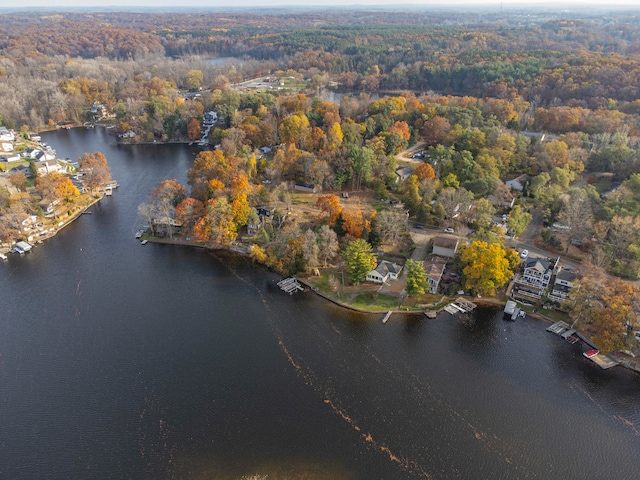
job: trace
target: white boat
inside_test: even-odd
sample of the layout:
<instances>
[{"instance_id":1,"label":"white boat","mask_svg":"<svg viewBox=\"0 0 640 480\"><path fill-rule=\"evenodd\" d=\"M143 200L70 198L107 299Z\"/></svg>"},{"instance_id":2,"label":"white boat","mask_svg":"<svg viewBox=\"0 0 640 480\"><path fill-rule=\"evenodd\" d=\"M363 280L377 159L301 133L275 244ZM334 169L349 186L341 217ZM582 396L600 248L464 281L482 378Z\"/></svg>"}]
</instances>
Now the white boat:
<instances>
[{"instance_id":1,"label":"white boat","mask_svg":"<svg viewBox=\"0 0 640 480\"><path fill-rule=\"evenodd\" d=\"M135 237L137 239L141 238L145 231L144 229L141 229L136 232Z\"/></svg>"},{"instance_id":2,"label":"white boat","mask_svg":"<svg viewBox=\"0 0 640 480\"><path fill-rule=\"evenodd\" d=\"M147 241L146 239L142 241L141 244L142 245L146 245L148 243L148 239Z\"/></svg>"},{"instance_id":3,"label":"white boat","mask_svg":"<svg viewBox=\"0 0 640 480\"><path fill-rule=\"evenodd\" d=\"M0 259L5 260L7 260L8 257L4 254L0 253Z\"/></svg>"}]
</instances>

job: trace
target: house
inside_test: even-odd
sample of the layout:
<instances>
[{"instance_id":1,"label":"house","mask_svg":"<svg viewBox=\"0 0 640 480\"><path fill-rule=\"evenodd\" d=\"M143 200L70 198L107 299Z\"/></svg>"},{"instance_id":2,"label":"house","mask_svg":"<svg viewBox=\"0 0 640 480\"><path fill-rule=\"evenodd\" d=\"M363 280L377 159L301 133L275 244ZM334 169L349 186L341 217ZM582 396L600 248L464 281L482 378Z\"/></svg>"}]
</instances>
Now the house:
<instances>
[{"instance_id":1,"label":"house","mask_svg":"<svg viewBox=\"0 0 640 480\"><path fill-rule=\"evenodd\" d=\"M526 183L528 183L528 175L524 174L514 178L506 181L505 184L510 189L522 192Z\"/></svg>"},{"instance_id":2,"label":"house","mask_svg":"<svg viewBox=\"0 0 640 480\"><path fill-rule=\"evenodd\" d=\"M414 170L412 167L408 166L404 167L400 167L396 168L395 172L396 176L396 183L400 183L408 178L413 174Z\"/></svg>"},{"instance_id":3,"label":"house","mask_svg":"<svg viewBox=\"0 0 640 480\"><path fill-rule=\"evenodd\" d=\"M6 152L12 152L14 149L14 147L12 143L8 142L2 142L0 145L1 146L3 151Z\"/></svg>"},{"instance_id":4,"label":"house","mask_svg":"<svg viewBox=\"0 0 640 480\"><path fill-rule=\"evenodd\" d=\"M528 297L540 299L549 285L555 267L560 259L557 259L554 266L549 260L533 257L531 257L525 261L523 273L515 278L515 285L518 289L518 293Z\"/></svg>"},{"instance_id":5,"label":"house","mask_svg":"<svg viewBox=\"0 0 640 480\"><path fill-rule=\"evenodd\" d=\"M47 215L53 214L55 210L55 206L59 204L59 200L55 200L51 202L50 202L46 200L42 200L42 201L38 203L43 212Z\"/></svg>"},{"instance_id":6,"label":"house","mask_svg":"<svg viewBox=\"0 0 640 480\"><path fill-rule=\"evenodd\" d=\"M403 267L391 262L382 259L374 270L370 271L365 280L377 283L383 283L390 279L397 279Z\"/></svg>"},{"instance_id":7,"label":"house","mask_svg":"<svg viewBox=\"0 0 640 480\"><path fill-rule=\"evenodd\" d=\"M0 126L0 141L6 142L4 141L12 142L15 140L15 136L13 131L9 130L5 127L4 126Z\"/></svg>"},{"instance_id":8,"label":"house","mask_svg":"<svg viewBox=\"0 0 640 480\"><path fill-rule=\"evenodd\" d=\"M490 204L500 210L505 209L511 209L515 202L515 198L508 187L504 183L500 183L494 191L487 198Z\"/></svg>"},{"instance_id":9,"label":"house","mask_svg":"<svg viewBox=\"0 0 640 480\"><path fill-rule=\"evenodd\" d=\"M22 173L26 175L24 176L31 177L32 173L30 167L26 165L22 164L10 170L10 173Z\"/></svg>"},{"instance_id":10,"label":"house","mask_svg":"<svg viewBox=\"0 0 640 480\"><path fill-rule=\"evenodd\" d=\"M456 252L458 244L458 239L449 237L437 236L433 240L433 255L437 255L443 257L454 258Z\"/></svg>"},{"instance_id":11,"label":"house","mask_svg":"<svg viewBox=\"0 0 640 480\"><path fill-rule=\"evenodd\" d=\"M551 292L549 293L548 298L553 301L560 303L569 296L569 293L572 288L579 288L579 284L577 281L579 275L565 269L561 269L556 275L554 281Z\"/></svg>"},{"instance_id":12,"label":"house","mask_svg":"<svg viewBox=\"0 0 640 480\"><path fill-rule=\"evenodd\" d=\"M261 221L262 221L266 218L268 219L272 217L275 212L276 207L272 206L258 206L260 207L256 207L256 212Z\"/></svg>"},{"instance_id":13,"label":"house","mask_svg":"<svg viewBox=\"0 0 640 480\"><path fill-rule=\"evenodd\" d=\"M423 267L426 273L428 283L430 288L429 293L436 294L438 291L439 284L443 276L446 265L446 261L440 257L434 256L427 259L423 262Z\"/></svg>"},{"instance_id":14,"label":"house","mask_svg":"<svg viewBox=\"0 0 640 480\"><path fill-rule=\"evenodd\" d=\"M104 105L98 102L95 102L91 105L90 109L90 113L94 116L101 116L103 113L104 109Z\"/></svg>"},{"instance_id":15,"label":"house","mask_svg":"<svg viewBox=\"0 0 640 480\"><path fill-rule=\"evenodd\" d=\"M53 172L61 172L62 169L56 160L42 160L33 162L38 175L47 175Z\"/></svg>"},{"instance_id":16,"label":"house","mask_svg":"<svg viewBox=\"0 0 640 480\"><path fill-rule=\"evenodd\" d=\"M218 118L217 113L214 111L209 111L204 114L203 125L203 126L208 127L212 126L217 122Z\"/></svg>"},{"instance_id":17,"label":"house","mask_svg":"<svg viewBox=\"0 0 640 480\"><path fill-rule=\"evenodd\" d=\"M10 154L8 155L7 155L0 157L0 161L9 162L21 161L20 160L21 158L19 154Z\"/></svg>"},{"instance_id":18,"label":"house","mask_svg":"<svg viewBox=\"0 0 640 480\"><path fill-rule=\"evenodd\" d=\"M263 146L258 149L264 154L268 154L272 153L272 148L269 146Z\"/></svg>"},{"instance_id":19,"label":"house","mask_svg":"<svg viewBox=\"0 0 640 480\"><path fill-rule=\"evenodd\" d=\"M308 193L316 193L316 188L315 184L306 182L296 182L295 187L294 185L294 190L303 192Z\"/></svg>"}]
</instances>

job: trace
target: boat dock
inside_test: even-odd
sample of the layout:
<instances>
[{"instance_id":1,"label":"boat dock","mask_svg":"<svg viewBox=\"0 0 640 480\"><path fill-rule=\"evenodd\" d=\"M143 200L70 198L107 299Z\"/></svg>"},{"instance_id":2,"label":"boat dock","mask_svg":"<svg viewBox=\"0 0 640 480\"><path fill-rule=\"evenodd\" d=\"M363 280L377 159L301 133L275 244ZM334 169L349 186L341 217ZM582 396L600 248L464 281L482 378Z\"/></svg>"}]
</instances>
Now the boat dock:
<instances>
[{"instance_id":1,"label":"boat dock","mask_svg":"<svg viewBox=\"0 0 640 480\"><path fill-rule=\"evenodd\" d=\"M384 317L382 321L383 324L387 322L390 317L392 313L392 311L388 311Z\"/></svg>"},{"instance_id":2,"label":"boat dock","mask_svg":"<svg viewBox=\"0 0 640 480\"><path fill-rule=\"evenodd\" d=\"M620 362L605 355L596 355L588 358L595 363L603 369L608 369L615 366L619 364Z\"/></svg>"},{"instance_id":3,"label":"boat dock","mask_svg":"<svg viewBox=\"0 0 640 480\"><path fill-rule=\"evenodd\" d=\"M444 310L451 314L464 313L470 313L475 309L477 305L469 301L462 297L458 297L455 301L444 307Z\"/></svg>"},{"instance_id":4,"label":"boat dock","mask_svg":"<svg viewBox=\"0 0 640 480\"><path fill-rule=\"evenodd\" d=\"M546 330L561 337L571 344L574 344L581 340L587 345L594 349L599 348L574 329L569 326L566 322L558 321L547 328ZM595 355L588 358L603 369L608 369L621 363L616 359L606 355Z\"/></svg>"},{"instance_id":5,"label":"boat dock","mask_svg":"<svg viewBox=\"0 0 640 480\"><path fill-rule=\"evenodd\" d=\"M304 289L295 277L290 277L280 281L277 285L286 293L291 295L297 291L304 291Z\"/></svg>"},{"instance_id":6,"label":"boat dock","mask_svg":"<svg viewBox=\"0 0 640 480\"><path fill-rule=\"evenodd\" d=\"M560 335L566 331L570 328L568 324L566 322L562 321L558 321L552 325L547 328L546 330L557 335Z\"/></svg>"}]
</instances>

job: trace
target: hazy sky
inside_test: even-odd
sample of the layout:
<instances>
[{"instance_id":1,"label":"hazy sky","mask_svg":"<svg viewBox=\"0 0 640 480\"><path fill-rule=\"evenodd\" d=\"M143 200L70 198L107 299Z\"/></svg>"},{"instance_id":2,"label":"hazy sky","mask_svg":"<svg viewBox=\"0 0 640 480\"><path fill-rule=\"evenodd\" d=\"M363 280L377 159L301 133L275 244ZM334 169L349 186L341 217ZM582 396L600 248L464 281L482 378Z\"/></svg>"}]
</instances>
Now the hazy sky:
<instances>
[{"instance_id":1,"label":"hazy sky","mask_svg":"<svg viewBox=\"0 0 640 480\"><path fill-rule=\"evenodd\" d=\"M243 0L239 1L227 0L0 0L0 7L25 7L40 6L52 9L59 7L109 7L122 6L133 7L137 6L150 7L186 7L190 6L201 7L217 7L232 6L236 7L298 5L308 6L321 5L390 5L405 4L430 6L428 5L465 5L490 6L502 3L504 7L525 5L542 7L546 4L556 7L565 6L592 5L604 8L618 5L639 7L640 0L613 0L606 2L599 0L544 0L540 1L530 0L470 0L399 0L395 1L385 0L285 0Z\"/></svg>"}]
</instances>

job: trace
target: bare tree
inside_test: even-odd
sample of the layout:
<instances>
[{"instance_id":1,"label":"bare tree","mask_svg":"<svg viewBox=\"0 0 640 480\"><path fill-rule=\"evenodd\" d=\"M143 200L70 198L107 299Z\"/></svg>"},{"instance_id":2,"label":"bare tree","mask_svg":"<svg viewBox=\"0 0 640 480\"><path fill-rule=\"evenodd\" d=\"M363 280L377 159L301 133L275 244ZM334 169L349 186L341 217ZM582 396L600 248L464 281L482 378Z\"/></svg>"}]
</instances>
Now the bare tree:
<instances>
[{"instance_id":1,"label":"bare tree","mask_svg":"<svg viewBox=\"0 0 640 480\"><path fill-rule=\"evenodd\" d=\"M338 252L339 246L336 233L327 225L323 225L319 232L318 239L319 255L323 260L325 268L328 260L334 258Z\"/></svg>"},{"instance_id":2,"label":"bare tree","mask_svg":"<svg viewBox=\"0 0 640 480\"><path fill-rule=\"evenodd\" d=\"M317 236L312 230L308 229L303 236L302 249L303 256L306 262L309 267L316 267L318 264L319 251L320 251L317 241Z\"/></svg>"},{"instance_id":3,"label":"bare tree","mask_svg":"<svg viewBox=\"0 0 640 480\"><path fill-rule=\"evenodd\" d=\"M407 214L403 209L396 209L394 210L384 210L377 215L379 230L382 241L386 243L396 243L400 237L406 230Z\"/></svg>"},{"instance_id":4,"label":"bare tree","mask_svg":"<svg viewBox=\"0 0 640 480\"><path fill-rule=\"evenodd\" d=\"M580 240L592 229L591 225L591 221L593 214L590 202L585 192L581 190L573 190L570 194L562 196L563 206L560 215L560 219L564 225L569 228L567 245L565 253L569 250L570 245L576 240Z\"/></svg>"}]
</instances>

